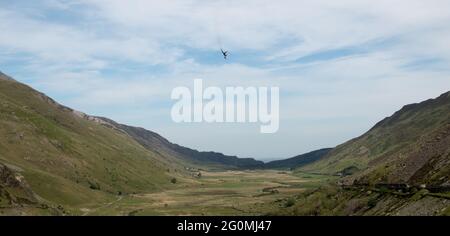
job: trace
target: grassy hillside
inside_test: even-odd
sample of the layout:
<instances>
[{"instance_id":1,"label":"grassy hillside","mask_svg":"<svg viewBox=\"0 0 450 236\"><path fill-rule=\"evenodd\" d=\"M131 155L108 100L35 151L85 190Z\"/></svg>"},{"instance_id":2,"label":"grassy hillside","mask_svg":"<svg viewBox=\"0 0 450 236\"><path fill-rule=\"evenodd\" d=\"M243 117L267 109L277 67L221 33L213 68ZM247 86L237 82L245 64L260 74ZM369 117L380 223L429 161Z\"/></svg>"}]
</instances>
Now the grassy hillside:
<instances>
[{"instance_id":1,"label":"grassy hillside","mask_svg":"<svg viewBox=\"0 0 450 236\"><path fill-rule=\"evenodd\" d=\"M100 122L88 119L68 108L58 104L48 97L0 73L0 162L14 168L24 178L35 193L46 202L67 207L71 207L95 201L107 201L116 195L140 192L156 191L171 185L171 179L178 176L182 177L182 165L143 147L125 133L106 126Z\"/></svg>"}]
</instances>

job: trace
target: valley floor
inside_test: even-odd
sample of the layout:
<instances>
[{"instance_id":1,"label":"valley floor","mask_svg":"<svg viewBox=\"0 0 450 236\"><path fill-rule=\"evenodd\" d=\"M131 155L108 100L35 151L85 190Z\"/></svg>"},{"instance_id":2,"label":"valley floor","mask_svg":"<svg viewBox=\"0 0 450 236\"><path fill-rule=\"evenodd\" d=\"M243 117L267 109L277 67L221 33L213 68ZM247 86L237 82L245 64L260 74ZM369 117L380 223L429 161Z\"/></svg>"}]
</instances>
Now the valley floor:
<instances>
[{"instance_id":1,"label":"valley floor","mask_svg":"<svg viewBox=\"0 0 450 236\"><path fill-rule=\"evenodd\" d=\"M175 184L173 189L153 193L118 196L109 202L102 204L80 206L74 213L81 215L263 215L273 211L290 205L290 198L308 189L317 187L326 181L330 181L333 177L293 173L287 171L265 170L257 170L253 171L202 172L202 177Z\"/></svg>"}]
</instances>

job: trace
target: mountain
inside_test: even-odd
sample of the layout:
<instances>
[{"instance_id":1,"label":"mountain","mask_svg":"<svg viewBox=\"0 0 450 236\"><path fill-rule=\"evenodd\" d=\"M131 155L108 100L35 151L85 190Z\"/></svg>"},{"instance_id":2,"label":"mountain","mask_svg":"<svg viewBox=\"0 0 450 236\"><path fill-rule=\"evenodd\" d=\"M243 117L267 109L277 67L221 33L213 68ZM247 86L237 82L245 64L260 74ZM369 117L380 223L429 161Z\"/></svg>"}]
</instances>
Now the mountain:
<instances>
[{"instance_id":1,"label":"mountain","mask_svg":"<svg viewBox=\"0 0 450 236\"><path fill-rule=\"evenodd\" d=\"M392 115L379 122L367 132L361 136L336 147L321 160L301 168L304 171L309 171L327 174L343 174L342 172L351 169L357 174L358 181L369 183L392 183L431 184L435 185L450 184L448 179L450 167L449 149L450 103L450 91L436 98L419 103L407 105ZM356 180L355 177L349 179Z\"/></svg>"},{"instance_id":2,"label":"mountain","mask_svg":"<svg viewBox=\"0 0 450 236\"><path fill-rule=\"evenodd\" d=\"M9 169L3 168L6 173L13 173L22 176L38 198L40 203L73 207L95 201L102 202L114 195L141 192L150 192L171 186L171 178L177 178L181 179L188 174L183 172L184 166L182 162L171 156L162 156L156 152L145 148L125 133L107 126L100 120L89 117L59 104L43 94L0 73L0 163ZM3 196L15 193L12 189L2 188Z\"/></svg>"},{"instance_id":3,"label":"mountain","mask_svg":"<svg viewBox=\"0 0 450 236\"><path fill-rule=\"evenodd\" d=\"M291 209L293 214L306 215L450 215L450 159L450 92L447 92L434 99L430 99L420 103L407 105L389 117L385 118L363 135L336 147L320 160L297 169L299 171L325 175L341 176L336 183L323 187L298 197L297 204Z\"/></svg>"},{"instance_id":4,"label":"mountain","mask_svg":"<svg viewBox=\"0 0 450 236\"><path fill-rule=\"evenodd\" d=\"M333 149L331 148L325 148L323 149L317 150L296 156L288 159L272 161L265 164L264 167L270 169L287 169L298 168L317 161L324 157L328 153Z\"/></svg>"}]
</instances>

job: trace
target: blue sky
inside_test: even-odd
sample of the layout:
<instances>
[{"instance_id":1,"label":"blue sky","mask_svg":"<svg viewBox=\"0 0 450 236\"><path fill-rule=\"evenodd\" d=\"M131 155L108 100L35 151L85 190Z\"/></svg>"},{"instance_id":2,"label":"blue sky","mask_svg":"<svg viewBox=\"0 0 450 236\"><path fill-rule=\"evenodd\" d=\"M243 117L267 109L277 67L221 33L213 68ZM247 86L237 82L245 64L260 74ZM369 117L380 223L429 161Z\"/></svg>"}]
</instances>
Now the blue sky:
<instances>
[{"instance_id":1,"label":"blue sky","mask_svg":"<svg viewBox=\"0 0 450 236\"><path fill-rule=\"evenodd\" d=\"M450 1L436 1L407 0L373 1L358 0L326 1L269 0L222 1L175 0L171 1L67 0L15 1L0 0L0 70L54 98L61 103L89 114L109 117L119 122L143 127L157 132L174 142L202 150L212 150L243 157L253 157L264 160L289 157L319 148L335 146L366 131L379 120L390 115L404 105L433 97L450 90ZM280 86L280 130L274 134L259 134L259 124L175 124L170 117L170 110L174 101L170 100L170 91L177 86L192 86L194 78L202 78L208 86ZM224 62L220 54L220 46L230 51L229 61Z\"/></svg>"}]
</instances>

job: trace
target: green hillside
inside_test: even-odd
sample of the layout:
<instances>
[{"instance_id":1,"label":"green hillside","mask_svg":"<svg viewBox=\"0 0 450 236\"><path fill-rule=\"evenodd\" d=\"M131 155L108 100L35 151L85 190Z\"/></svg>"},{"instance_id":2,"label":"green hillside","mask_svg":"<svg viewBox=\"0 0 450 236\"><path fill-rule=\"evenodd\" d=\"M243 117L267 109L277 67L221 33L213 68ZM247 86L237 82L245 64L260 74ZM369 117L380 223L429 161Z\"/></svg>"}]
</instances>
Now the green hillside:
<instances>
[{"instance_id":1,"label":"green hillside","mask_svg":"<svg viewBox=\"0 0 450 236\"><path fill-rule=\"evenodd\" d=\"M159 154L143 147L125 133L111 128L94 119L89 119L79 113L58 104L43 94L13 80L5 75L0 74L0 162L14 168L16 172L22 175L31 188L44 202L69 207L85 204L94 201L104 201L112 198L116 195L143 192L155 191L171 185L171 178L184 176L182 165Z\"/></svg>"}]
</instances>

